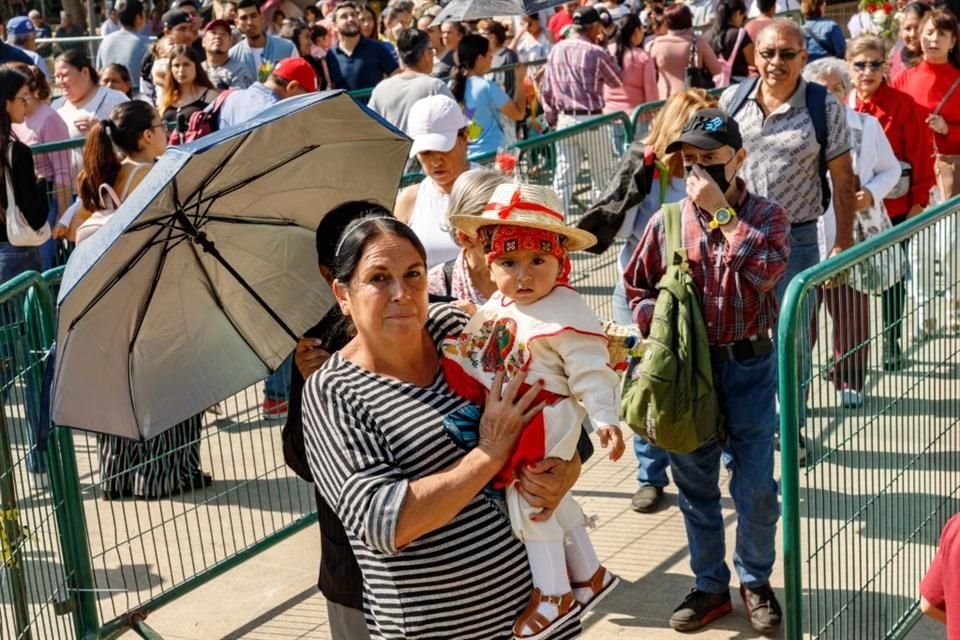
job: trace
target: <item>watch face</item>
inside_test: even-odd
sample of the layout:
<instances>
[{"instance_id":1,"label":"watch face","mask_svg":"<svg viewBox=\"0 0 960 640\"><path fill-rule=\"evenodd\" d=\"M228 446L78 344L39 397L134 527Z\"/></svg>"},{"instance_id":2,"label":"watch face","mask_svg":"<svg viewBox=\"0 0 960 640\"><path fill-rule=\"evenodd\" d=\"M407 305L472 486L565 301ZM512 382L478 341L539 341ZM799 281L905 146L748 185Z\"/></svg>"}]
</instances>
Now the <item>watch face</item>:
<instances>
[{"instance_id":1,"label":"watch face","mask_svg":"<svg viewBox=\"0 0 960 640\"><path fill-rule=\"evenodd\" d=\"M729 209L722 208L716 211L714 215L716 222L720 225L724 225L730 222L732 215Z\"/></svg>"}]
</instances>

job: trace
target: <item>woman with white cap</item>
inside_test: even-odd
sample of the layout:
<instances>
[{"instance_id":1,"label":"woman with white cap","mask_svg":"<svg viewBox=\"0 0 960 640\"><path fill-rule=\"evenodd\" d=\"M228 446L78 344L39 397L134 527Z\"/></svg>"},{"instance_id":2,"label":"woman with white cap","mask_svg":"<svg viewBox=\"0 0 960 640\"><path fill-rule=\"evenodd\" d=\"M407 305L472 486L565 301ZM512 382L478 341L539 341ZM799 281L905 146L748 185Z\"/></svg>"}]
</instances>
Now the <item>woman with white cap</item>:
<instances>
[{"instance_id":1,"label":"woman with white cap","mask_svg":"<svg viewBox=\"0 0 960 640\"><path fill-rule=\"evenodd\" d=\"M394 210L396 217L410 226L426 249L428 268L455 259L460 251L446 227L445 218L451 191L458 177L471 167L467 157L468 133L468 121L457 103L448 96L436 95L419 100L411 109L406 133L414 140L409 156L418 158L426 176L421 183L403 189L399 194Z\"/></svg>"}]
</instances>

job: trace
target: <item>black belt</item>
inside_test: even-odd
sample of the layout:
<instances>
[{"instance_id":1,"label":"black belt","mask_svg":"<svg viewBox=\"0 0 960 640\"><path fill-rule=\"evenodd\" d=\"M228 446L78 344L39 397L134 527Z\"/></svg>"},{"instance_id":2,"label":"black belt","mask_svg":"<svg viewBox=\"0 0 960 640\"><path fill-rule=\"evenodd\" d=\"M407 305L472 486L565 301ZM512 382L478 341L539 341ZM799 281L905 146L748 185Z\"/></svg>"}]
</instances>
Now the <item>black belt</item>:
<instances>
[{"instance_id":1,"label":"black belt","mask_svg":"<svg viewBox=\"0 0 960 640\"><path fill-rule=\"evenodd\" d=\"M802 228L807 226L816 224L818 222L818 218L813 220L807 221L799 223L791 223L791 230L793 229Z\"/></svg>"},{"instance_id":2,"label":"black belt","mask_svg":"<svg viewBox=\"0 0 960 640\"><path fill-rule=\"evenodd\" d=\"M742 361L769 354L773 352L773 343L768 333L762 333L747 339L721 345L710 346L711 358L722 361Z\"/></svg>"},{"instance_id":3,"label":"black belt","mask_svg":"<svg viewBox=\"0 0 960 640\"><path fill-rule=\"evenodd\" d=\"M602 109L597 109L593 110L564 110L560 113L564 115L579 116L589 116L598 115L602 114Z\"/></svg>"}]
</instances>

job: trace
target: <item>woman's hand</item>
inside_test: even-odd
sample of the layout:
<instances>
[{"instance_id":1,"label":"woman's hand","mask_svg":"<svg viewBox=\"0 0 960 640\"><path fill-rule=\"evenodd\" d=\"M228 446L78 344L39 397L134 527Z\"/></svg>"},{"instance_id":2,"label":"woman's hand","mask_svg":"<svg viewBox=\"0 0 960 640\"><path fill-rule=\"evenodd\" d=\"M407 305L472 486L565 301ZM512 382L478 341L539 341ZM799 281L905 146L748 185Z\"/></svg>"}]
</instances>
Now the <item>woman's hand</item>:
<instances>
[{"instance_id":1,"label":"woman's hand","mask_svg":"<svg viewBox=\"0 0 960 640\"><path fill-rule=\"evenodd\" d=\"M873 204L873 200L872 193L868 190L862 189L856 192L856 207L858 211L862 211L871 208Z\"/></svg>"},{"instance_id":2,"label":"woman's hand","mask_svg":"<svg viewBox=\"0 0 960 640\"><path fill-rule=\"evenodd\" d=\"M68 231L67 227L62 224L58 223L54 225L54 226L51 232L53 238L58 240L67 237Z\"/></svg>"},{"instance_id":3,"label":"woman's hand","mask_svg":"<svg viewBox=\"0 0 960 640\"><path fill-rule=\"evenodd\" d=\"M535 403L536 397L543 388L543 380L537 380L523 395L518 398L519 391L526 378L527 371L522 371L503 388L504 370L500 369L494 378L479 425L479 439L478 448L501 466L507 462L524 427L532 418L544 408L545 402Z\"/></svg>"},{"instance_id":4,"label":"woman's hand","mask_svg":"<svg viewBox=\"0 0 960 640\"><path fill-rule=\"evenodd\" d=\"M477 310L477 305L469 300L461 299L457 299L452 304L459 309L471 316L475 314Z\"/></svg>"},{"instance_id":5,"label":"woman's hand","mask_svg":"<svg viewBox=\"0 0 960 640\"><path fill-rule=\"evenodd\" d=\"M314 338L300 338L297 343L294 358L294 362L305 380L316 371L320 369L329 359L331 354L324 350L322 341Z\"/></svg>"},{"instance_id":6,"label":"woman's hand","mask_svg":"<svg viewBox=\"0 0 960 640\"><path fill-rule=\"evenodd\" d=\"M606 425L598 428L597 431L601 445L605 449L612 444L608 456L611 461L618 461L625 451L625 445L622 433L620 427L616 425Z\"/></svg>"},{"instance_id":7,"label":"woman's hand","mask_svg":"<svg viewBox=\"0 0 960 640\"><path fill-rule=\"evenodd\" d=\"M99 120L93 115L87 115L85 116L79 116L74 119L73 123L76 129L85 136L91 128Z\"/></svg>"},{"instance_id":8,"label":"woman's hand","mask_svg":"<svg viewBox=\"0 0 960 640\"><path fill-rule=\"evenodd\" d=\"M581 461L578 453L568 462L558 458L547 458L519 469L517 491L532 507L542 510L531 515L531 521L542 522L550 518L563 497L569 492L578 480L581 470Z\"/></svg>"},{"instance_id":9,"label":"woman's hand","mask_svg":"<svg viewBox=\"0 0 960 640\"><path fill-rule=\"evenodd\" d=\"M943 117L939 115L934 115L932 114L927 117L926 122L932 131L941 135L947 135L948 129L947 123Z\"/></svg>"}]
</instances>

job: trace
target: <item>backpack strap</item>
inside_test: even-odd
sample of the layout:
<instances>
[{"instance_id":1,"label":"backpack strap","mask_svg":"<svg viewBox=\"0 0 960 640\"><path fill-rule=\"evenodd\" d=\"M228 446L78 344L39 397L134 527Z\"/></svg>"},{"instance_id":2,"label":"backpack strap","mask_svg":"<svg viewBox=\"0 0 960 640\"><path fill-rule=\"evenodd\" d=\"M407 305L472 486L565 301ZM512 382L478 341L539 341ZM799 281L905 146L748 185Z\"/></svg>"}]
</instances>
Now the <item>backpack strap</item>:
<instances>
[{"instance_id":1,"label":"backpack strap","mask_svg":"<svg viewBox=\"0 0 960 640\"><path fill-rule=\"evenodd\" d=\"M666 250L665 254L668 266L675 265L683 267L686 265L687 259L686 251L683 247L682 232L682 207L681 203L671 203L662 207L666 244Z\"/></svg>"},{"instance_id":2,"label":"backpack strap","mask_svg":"<svg viewBox=\"0 0 960 640\"><path fill-rule=\"evenodd\" d=\"M731 118L734 118L750 96L756 87L759 77L753 77L742 82L737 85L730 103L728 107L727 112Z\"/></svg>"},{"instance_id":3,"label":"backpack strap","mask_svg":"<svg viewBox=\"0 0 960 640\"><path fill-rule=\"evenodd\" d=\"M654 171L650 175L654 177L659 177L660 183L659 204L662 208L664 202L669 181L669 172L660 160L656 159L654 147L651 145L646 145L644 149L644 166L646 171ZM653 177L650 181L651 188L653 183Z\"/></svg>"},{"instance_id":4,"label":"backpack strap","mask_svg":"<svg viewBox=\"0 0 960 640\"><path fill-rule=\"evenodd\" d=\"M824 86L813 82L807 82L806 87L805 103L812 120L816 140L819 145L819 170L822 198L821 203L824 212L828 209L831 201L831 195L830 184L827 176L828 172L826 155L828 142L827 117L826 112L827 91Z\"/></svg>"},{"instance_id":5,"label":"backpack strap","mask_svg":"<svg viewBox=\"0 0 960 640\"><path fill-rule=\"evenodd\" d=\"M101 208L106 211L115 211L121 205L121 200L111 185L105 183L100 185L98 190Z\"/></svg>"}]
</instances>

